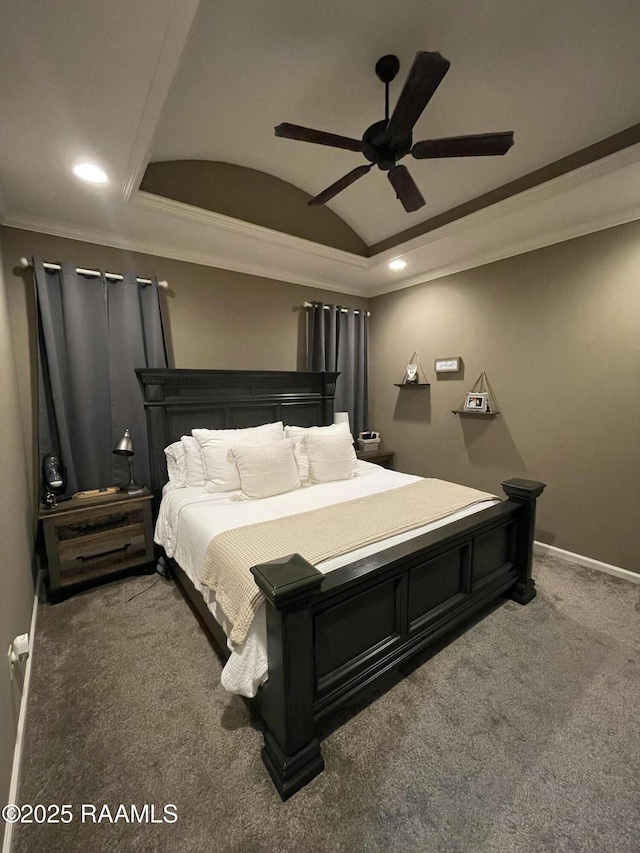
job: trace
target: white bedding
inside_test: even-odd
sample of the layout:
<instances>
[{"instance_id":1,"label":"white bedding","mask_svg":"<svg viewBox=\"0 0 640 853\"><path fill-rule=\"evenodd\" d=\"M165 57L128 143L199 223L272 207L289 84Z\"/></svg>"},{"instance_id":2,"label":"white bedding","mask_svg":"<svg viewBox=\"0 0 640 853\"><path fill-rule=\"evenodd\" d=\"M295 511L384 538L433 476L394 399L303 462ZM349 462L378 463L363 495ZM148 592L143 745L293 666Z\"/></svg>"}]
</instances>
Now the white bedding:
<instances>
[{"instance_id":1,"label":"white bedding","mask_svg":"<svg viewBox=\"0 0 640 853\"><path fill-rule=\"evenodd\" d=\"M228 635L230 630L210 590L200 583L199 575L210 540L219 533L233 528L306 511L392 489L418 481L418 477L389 470L360 460L353 479L320 484L260 500L239 502L232 500L232 493L204 494L202 487L189 487L165 491L161 504L154 539L182 568L204 599L209 609ZM224 668L221 681L227 691L250 697L254 696L267 674L266 628L265 607L264 603L258 611L245 641L238 645L228 644L231 655ZM484 509L499 501L493 500L475 505L431 524L318 564L318 570L325 573Z\"/></svg>"}]
</instances>

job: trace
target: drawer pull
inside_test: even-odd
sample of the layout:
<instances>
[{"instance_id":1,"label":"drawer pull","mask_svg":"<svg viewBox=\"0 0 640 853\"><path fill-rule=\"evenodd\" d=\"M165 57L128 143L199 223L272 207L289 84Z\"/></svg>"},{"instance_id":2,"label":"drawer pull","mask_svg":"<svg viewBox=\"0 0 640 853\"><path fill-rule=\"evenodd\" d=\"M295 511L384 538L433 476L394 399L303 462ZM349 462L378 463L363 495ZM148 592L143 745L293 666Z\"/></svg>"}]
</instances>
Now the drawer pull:
<instances>
[{"instance_id":1,"label":"drawer pull","mask_svg":"<svg viewBox=\"0 0 640 853\"><path fill-rule=\"evenodd\" d=\"M92 560L112 554L124 551L130 547L132 543L130 542L120 547L97 553L89 555L79 555L78 558L80 561Z\"/></svg>"}]
</instances>

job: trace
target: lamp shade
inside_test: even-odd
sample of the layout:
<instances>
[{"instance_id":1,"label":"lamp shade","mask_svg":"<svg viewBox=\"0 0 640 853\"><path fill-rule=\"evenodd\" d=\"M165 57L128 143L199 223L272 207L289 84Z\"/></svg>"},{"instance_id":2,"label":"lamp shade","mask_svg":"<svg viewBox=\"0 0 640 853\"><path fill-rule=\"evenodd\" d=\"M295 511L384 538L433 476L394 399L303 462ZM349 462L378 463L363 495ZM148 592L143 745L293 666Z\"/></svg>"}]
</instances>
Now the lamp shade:
<instances>
[{"instance_id":1,"label":"lamp shade","mask_svg":"<svg viewBox=\"0 0 640 853\"><path fill-rule=\"evenodd\" d=\"M350 431L351 431L350 427L349 412L334 412L334 424L342 423L346 423Z\"/></svg>"},{"instance_id":2,"label":"lamp shade","mask_svg":"<svg viewBox=\"0 0 640 853\"><path fill-rule=\"evenodd\" d=\"M115 454L126 456L133 456L135 452L133 442L129 428L126 428L123 434L114 447L113 452Z\"/></svg>"}]
</instances>

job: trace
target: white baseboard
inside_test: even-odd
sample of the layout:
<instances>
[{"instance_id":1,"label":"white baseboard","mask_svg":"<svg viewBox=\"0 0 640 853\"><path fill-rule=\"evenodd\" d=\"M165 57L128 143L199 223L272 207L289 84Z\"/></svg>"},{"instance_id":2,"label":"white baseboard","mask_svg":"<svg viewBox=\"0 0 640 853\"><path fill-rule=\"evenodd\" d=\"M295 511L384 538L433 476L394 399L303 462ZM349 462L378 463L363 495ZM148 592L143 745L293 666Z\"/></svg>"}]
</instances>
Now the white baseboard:
<instances>
[{"instance_id":1,"label":"white baseboard","mask_svg":"<svg viewBox=\"0 0 640 853\"><path fill-rule=\"evenodd\" d=\"M21 768L28 700L33 655L38 604L41 577L38 573L35 591L29 634L29 654L26 666L17 728L11 779L7 803L17 803ZM14 823L6 823L2 848L2 853L10 853L12 844Z\"/></svg>"},{"instance_id":2,"label":"white baseboard","mask_svg":"<svg viewBox=\"0 0 640 853\"><path fill-rule=\"evenodd\" d=\"M546 543L534 541L534 550L540 553L546 553L555 557L606 573L635 583L640 584L640 574L635 572L568 551Z\"/></svg>"}]
</instances>

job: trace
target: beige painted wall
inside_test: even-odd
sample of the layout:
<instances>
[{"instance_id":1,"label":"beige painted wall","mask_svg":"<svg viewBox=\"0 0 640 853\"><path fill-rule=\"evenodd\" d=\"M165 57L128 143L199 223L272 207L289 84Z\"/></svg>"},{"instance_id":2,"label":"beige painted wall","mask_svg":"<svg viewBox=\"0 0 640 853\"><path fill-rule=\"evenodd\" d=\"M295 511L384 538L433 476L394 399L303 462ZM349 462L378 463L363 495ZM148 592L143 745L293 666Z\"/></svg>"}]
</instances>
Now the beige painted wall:
<instances>
[{"instance_id":1,"label":"beige painted wall","mask_svg":"<svg viewBox=\"0 0 640 853\"><path fill-rule=\"evenodd\" d=\"M635 222L373 299L371 303L371 425L382 432L384 447L397 450L396 463L401 470L460 482L496 493L501 479L518 476L545 481L549 486L538 503L538 540L640 573L640 527L638 520L640 469L640 222ZM503 412L496 418L451 414L451 410L484 368ZM417 349L432 386L426 391L396 388L413 350ZM433 359L457 355L464 359L464 374L435 379Z\"/></svg>"},{"instance_id":2,"label":"beige painted wall","mask_svg":"<svg viewBox=\"0 0 640 853\"><path fill-rule=\"evenodd\" d=\"M302 307L303 301L318 299L358 307L368 307L368 299L233 272L26 231L3 227L0 234L16 356L22 418L31 458L35 458L33 425L35 421L35 307L33 295L32 273L20 267L20 257L38 255L47 261L71 261L88 268L103 268L116 273L131 269L141 276L155 276L170 283L169 292L161 291L161 303L171 367L189 368L297 370L305 367L305 312ZM29 476L35 484L32 466Z\"/></svg>"},{"instance_id":3,"label":"beige painted wall","mask_svg":"<svg viewBox=\"0 0 640 853\"><path fill-rule=\"evenodd\" d=\"M31 573L31 562L33 546L33 523L30 505L25 453L11 332L3 271L0 263L0 442L0 540L2 544L0 563L0 647L4 659L0 671L0 802L7 803L23 680L24 668L20 666L12 683L4 654L13 638L19 634L29 631L34 592Z\"/></svg>"}]
</instances>

